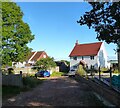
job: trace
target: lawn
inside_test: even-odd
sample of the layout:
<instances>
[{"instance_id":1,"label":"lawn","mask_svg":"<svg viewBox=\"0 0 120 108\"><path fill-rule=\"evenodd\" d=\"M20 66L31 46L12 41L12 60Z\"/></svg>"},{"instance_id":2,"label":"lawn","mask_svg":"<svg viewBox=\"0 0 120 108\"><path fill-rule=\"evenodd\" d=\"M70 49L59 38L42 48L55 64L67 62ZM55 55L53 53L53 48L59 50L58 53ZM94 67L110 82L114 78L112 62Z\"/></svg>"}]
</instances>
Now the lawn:
<instances>
[{"instance_id":1,"label":"lawn","mask_svg":"<svg viewBox=\"0 0 120 108\"><path fill-rule=\"evenodd\" d=\"M59 77L65 74L65 72L53 72L51 75L51 77Z\"/></svg>"}]
</instances>

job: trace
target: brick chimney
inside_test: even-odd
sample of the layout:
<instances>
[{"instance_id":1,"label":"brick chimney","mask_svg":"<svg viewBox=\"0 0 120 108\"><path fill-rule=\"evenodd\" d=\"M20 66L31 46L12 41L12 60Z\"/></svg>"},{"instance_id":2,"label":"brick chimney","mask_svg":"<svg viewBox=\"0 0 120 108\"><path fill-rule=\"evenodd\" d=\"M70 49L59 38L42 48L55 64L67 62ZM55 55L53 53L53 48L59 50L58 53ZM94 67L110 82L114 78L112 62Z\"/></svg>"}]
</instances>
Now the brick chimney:
<instances>
[{"instance_id":1,"label":"brick chimney","mask_svg":"<svg viewBox=\"0 0 120 108\"><path fill-rule=\"evenodd\" d=\"M78 41L77 39L75 45L78 45Z\"/></svg>"}]
</instances>

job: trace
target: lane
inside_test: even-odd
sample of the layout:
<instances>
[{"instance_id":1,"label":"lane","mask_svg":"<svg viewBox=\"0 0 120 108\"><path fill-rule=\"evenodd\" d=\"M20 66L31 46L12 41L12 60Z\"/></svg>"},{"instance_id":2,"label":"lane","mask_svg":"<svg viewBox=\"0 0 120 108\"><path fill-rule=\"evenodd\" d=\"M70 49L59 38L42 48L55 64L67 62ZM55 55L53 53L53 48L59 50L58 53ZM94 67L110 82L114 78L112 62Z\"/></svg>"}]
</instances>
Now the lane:
<instances>
[{"instance_id":1,"label":"lane","mask_svg":"<svg viewBox=\"0 0 120 108\"><path fill-rule=\"evenodd\" d=\"M99 106L103 104L96 98L91 89L87 84L83 82L79 82L79 83L74 80L67 77L61 77L59 78L52 78L44 81L44 83L35 88L31 91L25 92L20 94L15 97L9 99L2 105L5 106Z\"/></svg>"}]
</instances>

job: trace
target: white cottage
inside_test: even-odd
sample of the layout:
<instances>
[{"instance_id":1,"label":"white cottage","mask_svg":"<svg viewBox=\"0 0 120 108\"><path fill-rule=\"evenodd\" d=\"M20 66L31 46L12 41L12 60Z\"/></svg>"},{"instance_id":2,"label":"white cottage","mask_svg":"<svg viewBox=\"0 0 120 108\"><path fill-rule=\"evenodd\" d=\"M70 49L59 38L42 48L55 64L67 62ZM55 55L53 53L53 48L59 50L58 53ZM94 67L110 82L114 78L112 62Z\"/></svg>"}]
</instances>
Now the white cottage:
<instances>
[{"instance_id":1,"label":"white cottage","mask_svg":"<svg viewBox=\"0 0 120 108\"><path fill-rule=\"evenodd\" d=\"M79 44L77 40L76 43L74 47L69 56L70 58L70 70L74 69L75 71L80 63L84 63L89 69L94 68L94 69L98 69L99 65L102 69L102 67L106 67L107 69L108 65L107 54L105 49L104 44L103 42L90 43L84 44Z\"/></svg>"},{"instance_id":2,"label":"white cottage","mask_svg":"<svg viewBox=\"0 0 120 108\"><path fill-rule=\"evenodd\" d=\"M41 59L42 58L47 58L48 56L46 52L44 51L34 51L36 52L31 52L29 56L28 55L27 60L22 63L20 62L15 63L14 61L12 64L12 66L19 67L31 66L35 64L36 62L37 61Z\"/></svg>"}]
</instances>

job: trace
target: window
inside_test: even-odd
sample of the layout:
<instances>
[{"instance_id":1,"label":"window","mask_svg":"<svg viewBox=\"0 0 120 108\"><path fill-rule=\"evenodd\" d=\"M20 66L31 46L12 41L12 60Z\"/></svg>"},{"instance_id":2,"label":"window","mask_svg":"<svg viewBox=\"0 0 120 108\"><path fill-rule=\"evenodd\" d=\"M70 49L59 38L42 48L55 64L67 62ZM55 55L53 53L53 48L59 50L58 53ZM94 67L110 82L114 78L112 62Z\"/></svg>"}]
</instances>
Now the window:
<instances>
[{"instance_id":1,"label":"window","mask_svg":"<svg viewBox=\"0 0 120 108\"><path fill-rule=\"evenodd\" d=\"M77 69L77 66L73 66L74 69Z\"/></svg>"},{"instance_id":2,"label":"window","mask_svg":"<svg viewBox=\"0 0 120 108\"><path fill-rule=\"evenodd\" d=\"M84 57L82 55L82 60L84 60Z\"/></svg>"},{"instance_id":3,"label":"window","mask_svg":"<svg viewBox=\"0 0 120 108\"><path fill-rule=\"evenodd\" d=\"M73 57L74 60L77 60L77 57Z\"/></svg>"},{"instance_id":4,"label":"window","mask_svg":"<svg viewBox=\"0 0 120 108\"><path fill-rule=\"evenodd\" d=\"M94 67L95 66L91 65L91 69L94 69Z\"/></svg>"},{"instance_id":5,"label":"window","mask_svg":"<svg viewBox=\"0 0 120 108\"><path fill-rule=\"evenodd\" d=\"M94 60L94 56L90 56L90 59L93 60Z\"/></svg>"},{"instance_id":6,"label":"window","mask_svg":"<svg viewBox=\"0 0 120 108\"><path fill-rule=\"evenodd\" d=\"M46 58L46 55L43 55L43 58Z\"/></svg>"}]
</instances>

